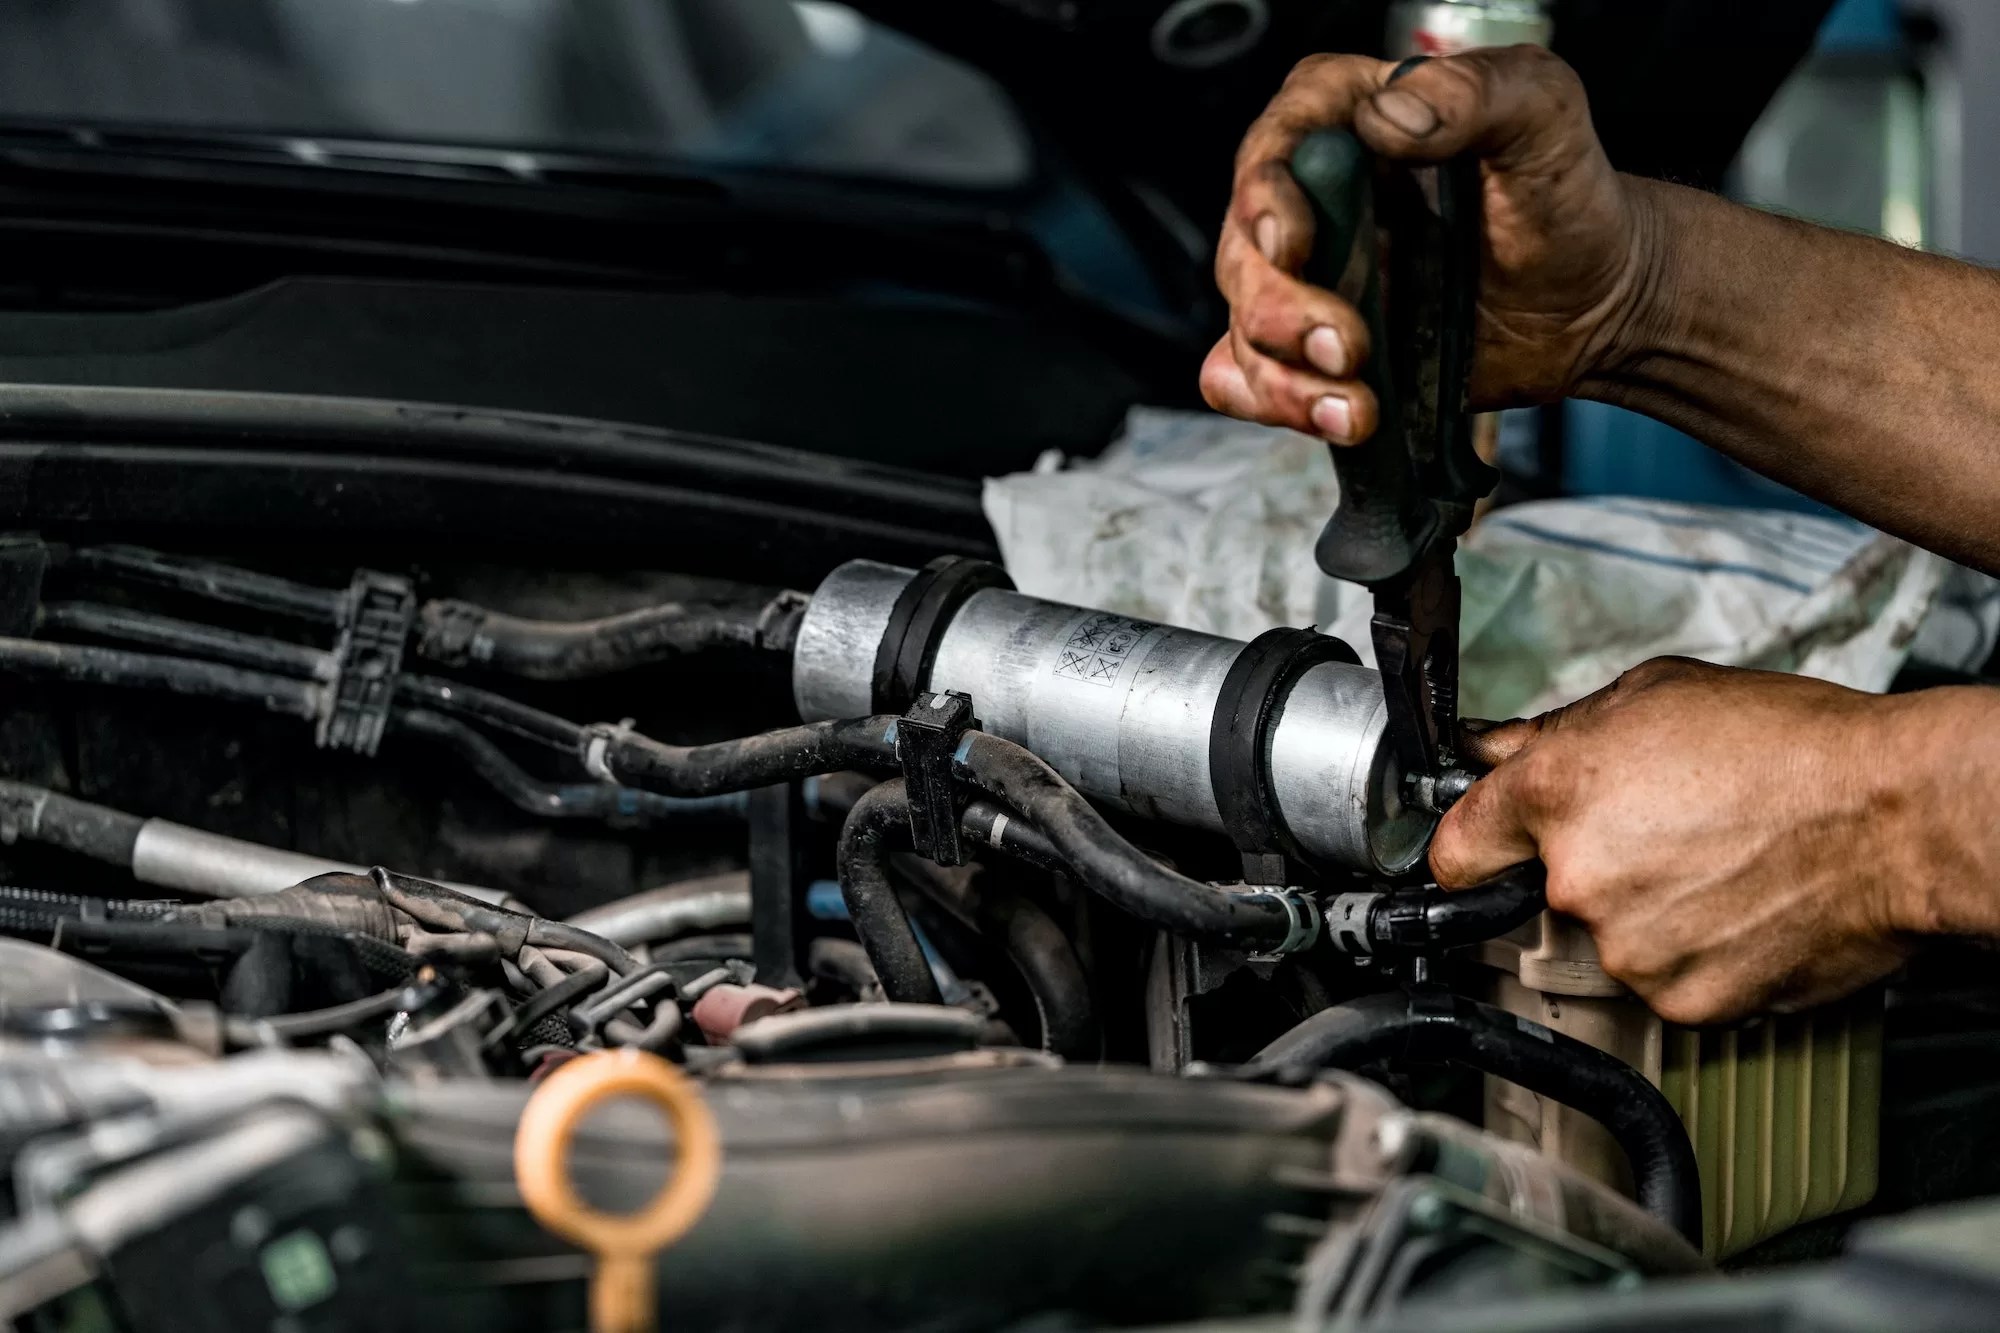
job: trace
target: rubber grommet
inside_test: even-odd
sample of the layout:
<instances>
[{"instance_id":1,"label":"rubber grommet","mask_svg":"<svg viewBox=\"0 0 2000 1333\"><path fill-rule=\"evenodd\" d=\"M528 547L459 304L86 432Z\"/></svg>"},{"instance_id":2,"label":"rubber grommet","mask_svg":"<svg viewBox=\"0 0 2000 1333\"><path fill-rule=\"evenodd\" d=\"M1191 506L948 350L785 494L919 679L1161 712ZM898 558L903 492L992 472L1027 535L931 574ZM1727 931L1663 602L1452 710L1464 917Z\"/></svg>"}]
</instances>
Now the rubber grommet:
<instances>
[{"instance_id":1,"label":"rubber grommet","mask_svg":"<svg viewBox=\"0 0 2000 1333\"><path fill-rule=\"evenodd\" d=\"M1245 857L1277 855L1299 863L1309 859L1286 825L1272 785L1269 762L1271 729L1292 686L1310 669L1328 662L1359 664L1359 657L1344 641L1309 629L1279 628L1264 633L1240 650L1221 687L1212 721L1209 746L1211 787L1225 831Z\"/></svg>"},{"instance_id":2,"label":"rubber grommet","mask_svg":"<svg viewBox=\"0 0 2000 1333\"><path fill-rule=\"evenodd\" d=\"M872 679L873 712L901 714L909 708L926 681L944 633L957 611L977 592L995 588L1012 591L1015 586L1003 569L989 562L958 556L944 556L930 562L911 579L896 601L877 652Z\"/></svg>"}]
</instances>

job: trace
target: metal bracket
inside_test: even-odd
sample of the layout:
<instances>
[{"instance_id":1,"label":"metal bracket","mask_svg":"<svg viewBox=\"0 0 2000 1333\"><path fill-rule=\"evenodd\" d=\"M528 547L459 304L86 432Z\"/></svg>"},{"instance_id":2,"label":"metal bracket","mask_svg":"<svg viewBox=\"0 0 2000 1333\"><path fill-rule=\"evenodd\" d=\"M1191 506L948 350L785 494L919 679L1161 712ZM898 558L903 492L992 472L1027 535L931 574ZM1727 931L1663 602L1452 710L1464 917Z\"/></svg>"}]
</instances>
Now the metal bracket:
<instances>
[{"instance_id":1,"label":"metal bracket","mask_svg":"<svg viewBox=\"0 0 2000 1333\"><path fill-rule=\"evenodd\" d=\"M970 697L962 693L925 693L897 721L895 747L904 776L913 846L917 854L940 865L955 866L964 863L965 851L958 821L964 801L952 758L965 733L978 727Z\"/></svg>"},{"instance_id":2,"label":"metal bracket","mask_svg":"<svg viewBox=\"0 0 2000 1333\"><path fill-rule=\"evenodd\" d=\"M346 616L333 652L334 672L316 732L316 745L374 756L386 725L396 682L416 614L413 586L407 578L366 570L358 570L346 598Z\"/></svg>"},{"instance_id":3,"label":"metal bracket","mask_svg":"<svg viewBox=\"0 0 2000 1333\"><path fill-rule=\"evenodd\" d=\"M1286 938L1265 952L1250 954L1251 962L1275 961L1295 952L1308 948L1318 941L1321 931L1321 912L1314 900L1303 891L1295 888L1259 888L1240 894L1245 898L1264 897L1277 901L1286 911L1289 927Z\"/></svg>"}]
</instances>

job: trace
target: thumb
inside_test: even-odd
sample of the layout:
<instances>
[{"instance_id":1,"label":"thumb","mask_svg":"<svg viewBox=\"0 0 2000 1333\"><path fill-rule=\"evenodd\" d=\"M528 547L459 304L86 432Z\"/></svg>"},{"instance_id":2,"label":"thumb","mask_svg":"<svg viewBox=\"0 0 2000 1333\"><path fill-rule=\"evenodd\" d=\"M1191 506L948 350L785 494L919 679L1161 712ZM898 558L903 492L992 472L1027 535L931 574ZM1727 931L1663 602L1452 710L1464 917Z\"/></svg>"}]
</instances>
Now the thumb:
<instances>
[{"instance_id":1,"label":"thumb","mask_svg":"<svg viewBox=\"0 0 2000 1333\"><path fill-rule=\"evenodd\" d=\"M1489 771L1502 765L1542 734L1545 723L1545 716L1501 722L1491 722L1474 719L1460 719L1459 753L1466 765L1478 771Z\"/></svg>"},{"instance_id":2,"label":"thumb","mask_svg":"<svg viewBox=\"0 0 2000 1333\"><path fill-rule=\"evenodd\" d=\"M1505 170L1536 159L1552 149L1587 152L1594 141L1582 82L1565 62L1539 47L1520 46L1477 51L1428 61L1375 91L1356 109L1354 129L1369 146L1388 157L1439 163L1469 151Z\"/></svg>"},{"instance_id":3,"label":"thumb","mask_svg":"<svg viewBox=\"0 0 2000 1333\"><path fill-rule=\"evenodd\" d=\"M1429 862L1435 882L1448 889L1473 888L1524 862L1535 860L1539 853L1538 841L1526 823L1526 805L1518 796L1520 765L1503 765L1475 783L1441 820L1430 847ZM1515 722L1508 727L1532 725Z\"/></svg>"}]
</instances>

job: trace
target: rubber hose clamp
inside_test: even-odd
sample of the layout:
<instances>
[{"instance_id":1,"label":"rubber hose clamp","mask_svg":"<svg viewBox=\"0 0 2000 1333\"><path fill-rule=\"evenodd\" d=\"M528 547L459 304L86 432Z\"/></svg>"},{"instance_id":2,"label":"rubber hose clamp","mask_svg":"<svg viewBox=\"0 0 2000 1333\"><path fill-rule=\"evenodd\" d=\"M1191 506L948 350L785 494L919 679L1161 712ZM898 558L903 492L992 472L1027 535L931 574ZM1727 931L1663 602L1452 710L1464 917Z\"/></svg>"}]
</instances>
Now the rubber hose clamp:
<instances>
[{"instance_id":1,"label":"rubber hose clamp","mask_svg":"<svg viewBox=\"0 0 2000 1333\"><path fill-rule=\"evenodd\" d=\"M955 614L977 592L996 588L1012 592L1014 584L1002 568L989 562L958 556L944 556L930 562L911 579L896 600L877 652L872 679L872 706L876 714L907 712L925 686L941 641Z\"/></svg>"},{"instance_id":2,"label":"rubber hose clamp","mask_svg":"<svg viewBox=\"0 0 2000 1333\"><path fill-rule=\"evenodd\" d=\"M1306 672L1325 663L1359 664L1358 655L1342 640L1309 629L1281 628L1266 632L1244 647L1232 664L1219 693L1211 725L1209 755L1212 792L1225 830L1245 858L1279 856L1296 865L1309 859L1286 825L1271 780L1269 760L1271 732L1291 689ZM1265 882L1288 883L1292 877L1274 866Z\"/></svg>"}]
</instances>

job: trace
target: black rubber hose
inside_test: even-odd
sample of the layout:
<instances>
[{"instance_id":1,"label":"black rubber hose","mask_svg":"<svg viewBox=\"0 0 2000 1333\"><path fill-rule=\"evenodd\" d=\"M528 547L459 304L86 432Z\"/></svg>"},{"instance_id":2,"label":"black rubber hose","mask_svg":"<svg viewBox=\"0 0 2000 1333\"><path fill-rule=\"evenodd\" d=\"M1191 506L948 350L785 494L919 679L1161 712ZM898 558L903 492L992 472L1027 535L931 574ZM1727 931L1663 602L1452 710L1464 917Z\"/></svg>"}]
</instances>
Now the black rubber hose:
<instances>
[{"instance_id":1,"label":"black rubber hose","mask_svg":"<svg viewBox=\"0 0 2000 1333\"><path fill-rule=\"evenodd\" d=\"M837 854L838 877L852 925L867 952L888 1000L934 1005L942 1003L941 992L906 911L898 897L888 868L892 842L906 848L910 839L905 785L900 778L879 784L856 803L842 827Z\"/></svg>"},{"instance_id":2,"label":"black rubber hose","mask_svg":"<svg viewBox=\"0 0 2000 1333\"><path fill-rule=\"evenodd\" d=\"M139 833L146 821L140 817L57 793L42 787L0 779L0 826L10 831L10 836L51 845L114 865L130 868Z\"/></svg>"},{"instance_id":3,"label":"black rubber hose","mask_svg":"<svg viewBox=\"0 0 2000 1333\"><path fill-rule=\"evenodd\" d=\"M280 675L180 657L15 638L0 638L0 671L33 679L159 689L173 694L255 704L273 713L311 720L318 718L324 686Z\"/></svg>"},{"instance_id":4,"label":"black rubber hose","mask_svg":"<svg viewBox=\"0 0 2000 1333\"><path fill-rule=\"evenodd\" d=\"M735 648L790 652L806 599L796 592L771 595L746 589L739 596L670 603L587 621L569 622L526 619L459 601L431 601L420 610L419 656L448 665L474 665L533 680L577 680L655 664L712 649Z\"/></svg>"},{"instance_id":5,"label":"black rubber hose","mask_svg":"<svg viewBox=\"0 0 2000 1333\"><path fill-rule=\"evenodd\" d=\"M1046 836L1020 816L990 801L976 800L968 804L961 818L961 829L976 841L1051 873L1068 874L1071 868Z\"/></svg>"},{"instance_id":6,"label":"black rubber hose","mask_svg":"<svg viewBox=\"0 0 2000 1333\"><path fill-rule=\"evenodd\" d=\"M1176 933L1246 947L1280 945L1293 929L1289 912L1270 895L1230 893L1161 867L1117 832L1109 822L1044 761L1021 747L982 732L970 732L965 736L954 759L958 774L1025 816L1047 839L1078 881L1131 915Z\"/></svg>"},{"instance_id":7,"label":"black rubber hose","mask_svg":"<svg viewBox=\"0 0 2000 1333\"><path fill-rule=\"evenodd\" d=\"M1329 1066L1349 1069L1386 1060L1449 1063L1497 1076L1585 1113L1605 1126L1630 1160L1639 1204L1699 1246L1703 1232L1698 1166L1685 1127L1668 1099L1638 1071L1607 1053L1505 1011L1448 992L1421 990L1368 996L1318 1012L1260 1051L1245 1072L1252 1074Z\"/></svg>"},{"instance_id":8,"label":"black rubber hose","mask_svg":"<svg viewBox=\"0 0 2000 1333\"><path fill-rule=\"evenodd\" d=\"M1467 946L1503 936L1546 911L1546 867L1539 861L1521 865L1485 885L1455 892L1435 888L1387 893L1371 914L1369 932L1376 945L1426 952Z\"/></svg>"},{"instance_id":9,"label":"black rubber hose","mask_svg":"<svg viewBox=\"0 0 2000 1333\"><path fill-rule=\"evenodd\" d=\"M495 693L453 681L407 673L397 679L398 702L411 709L427 709L480 722L559 751L575 752L581 749L586 729L578 724Z\"/></svg>"},{"instance_id":10,"label":"black rubber hose","mask_svg":"<svg viewBox=\"0 0 2000 1333\"><path fill-rule=\"evenodd\" d=\"M41 628L106 638L189 654L242 667L309 679L323 679L332 673L332 654L312 647L135 610L86 601L50 603L40 610Z\"/></svg>"},{"instance_id":11,"label":"black rubber hose","mask_svg":"<svg viewBox=\"0 0 2000 1333\"><path fill-rule=\"evenodd\" d=\"M620 946L591 932L567 923L540 917L531 917L527 927L527 944L534 946L568 950L587 955L603 963L620 977L634 972L639 966L635 959Z\"/></svg>"},{"instance_id":12,"label":"black rubber hose","mask_svg":"<svg viewBox=\"0 0 2000 1333\"><path fill-rule=\"evenodd\" d=\"M796 781L844 769L895 769L896 761L892 728L896 718L884 715L859 719L815 723L781 729L746 738L687 747L671 746L631 732L594 729L582 752L587 762L600 739L602 766L621 783L680 797L707 796Z\"/></svg>"},{"instance_id":13,"label":"black rubber hose","mask_svg":"<svg viewBox=\"0 0 2000 1333\"><path fill-rule=\"evenodd\" d=\"M919 890L958 921L998 944L1025 983L1038 1011L1044 1049L1067 1060L1097 1060L1102 1052L1102 1041L1088 979L1068 936L1038 904L970 868L948 868L921 861L913 878Z\"/></svg>"},{"instance_id":14,"label":"black rubber hose","mask_svg":"<svg viewBox=\"0 0 2000 1333\"><path fill-rule=\"evenodd\" d=\"M212 601L251 608L330 625L343 622L348 602L345 590L324 589L223 564L169 555L128 545L74 548L64 560L66 567L107 574L174 589Z\"/></svg>"},{"instance_id":15,"label":"black rubber hose","mask_svg":"<svg viewBox=\"0 0 2000 1333\"><path fill-rule=\"evenodd\" d=\"M896 765L892 726L896 719L888 716L805 724L738 739L691 746L668 745L623 728L583 726L489 691L431 677L406 674L397 684L404 705L478 721L575 755L593 772L601 772L622 785L682 798L714 796L795 781L851 768L893 769Z\"/></svg>"},{"instance_id":16,"label":"black rubber hose","mask_svg":"<svg viewBox=\"0 0 2000 1333\"><path fill-rule=\"evenodd\" d=\"M603 819L624 818L739 818L747 815L747 794L733 793L710 797L672 797L606 783L549 783L531 776L486 735L461 720L429 709L399 707L392 717L398 730L441 742L455 751L481 779L521 811L547 818Z\"/></svg>"}]
</instances>

